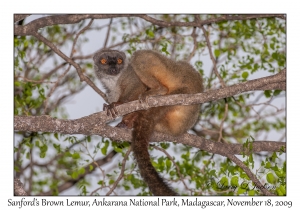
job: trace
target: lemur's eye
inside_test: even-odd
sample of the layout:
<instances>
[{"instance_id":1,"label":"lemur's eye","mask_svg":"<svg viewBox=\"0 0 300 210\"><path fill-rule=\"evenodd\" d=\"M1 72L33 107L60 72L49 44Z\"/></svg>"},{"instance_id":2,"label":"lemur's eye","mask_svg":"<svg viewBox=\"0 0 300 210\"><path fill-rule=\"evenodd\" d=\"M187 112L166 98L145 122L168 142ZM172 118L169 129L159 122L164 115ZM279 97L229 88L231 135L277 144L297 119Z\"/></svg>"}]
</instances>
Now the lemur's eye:
<instances>
[{"instance_id":1,"label":"lemur's eye","mask_svg":"<svg viewBox=\"0 0 300 210\"><path fill-rule=\"evenodd\" d=\"M106 64L107 62L107 60L103 58L103 59L100 60L100 61L102 64Z\"/></svg>"},{"instance_id":2,"label":"lemur's eye","mask_svg":"<svg viewBox=\"0 0 300 210\"><path fill-rule=\"evenodd\" d=\"M123 60L119 58L118 60L117 58L117 63L120 64L122 64Z\"/></svg>"}]
</instances>

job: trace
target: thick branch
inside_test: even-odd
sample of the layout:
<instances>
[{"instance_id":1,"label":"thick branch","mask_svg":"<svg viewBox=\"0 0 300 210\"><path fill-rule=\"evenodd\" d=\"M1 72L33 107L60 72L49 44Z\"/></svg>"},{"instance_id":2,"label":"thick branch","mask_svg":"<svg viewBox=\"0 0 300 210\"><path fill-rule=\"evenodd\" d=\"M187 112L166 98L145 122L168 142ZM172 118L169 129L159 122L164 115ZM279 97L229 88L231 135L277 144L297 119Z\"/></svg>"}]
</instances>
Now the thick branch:
<instances>
[{"instance_id":1,"label":"thick branch","mask_svg":"<svg viewBox=\"0 0 300 210\"><path fill-rule=\"evenodd\" d=\"M73 134L98 135L116 140L123 140L130 141L131 137L130 131L118 128L113 128L105 124L113 119L104 112L100 112L75 120L63 120L51 118L50 116L14 116L14 130L19 131L46 132ZM275 75L254 80L249 81L224 88L216 90L212 90L204 93L185 95L175 95L150 97L148 101L149 107L153 107L179 104L182 105L197 104L229 97L244 92L263 89L269 85L276 84L285 83L286 71L285 69ZM226 146L227 144L206 140L202 138L191 135L185 135L182 137L177 139L160 134L160 136L155 136L159 140L173 141L185 144L210 152L223 155L227 153L236 154L241 154L242 148L232 146L234 145ZM118 106L118 112L122 115L135 111L144 109L144 106L138 101L134 101L129 103ZM275 142L265 142L264 146L261 145L253 150L254 152L265 151L270 151L267 149L271 147L271 151L280 151L280 147L285 146L285 143Z\"/></svg>"},{"instance_id":2,"label":"thick branch","mask_svg":"<svg viewBox=\"0 0 300 210\"><path fill-rule=\"evenodd\" d=\"M198 104L221 99L233 96L242 93L255 90L264 90L270 86L275 89L282 87L282 84L285 84L286 76L286 70L284 69L278 73L278 74L249 81L237 84L223 88L215 90L211 90L203 93L193 94L182 94L163 96L149 97L148 102L149 107L167 106L174 105L183 105ZM60 132L65 131L65 133L78 133L85 132L81 134L90 135L85 126L92 126L98 123L103 124L109 121L114 120L109 116L107 116L105 112L99 112L86 117L81 118L76 120L63 120L53 119L57 122L57 126L53 130L48 132ZM135 111L144 109L144 105L137 101L133 101L128 103L117 106L118 112L121 116ZM16 119L22 116L15 116L15 130L26 131L27 128L29 132L30 131L44 131L40 130L39 126L35 125L33 121L28 124L23 124ZM74 126L70 127L62 127L62 122L72 122ZM39 120L47 120L47 118L52 119L52 118L48 116L33 117L35 118L42 118ZM32 117L21 117L31 119ZM43 123L38 125L43 126ZM56 122L52 122L55 124Z\"/></svg>"},{"instance_id":3,"label":"thick branch","mask_svg":"<svg viewBox=\"0 0 300 210\"><path fill-rule=\"evenodd\" d=\"M26 196L28 195L26 191L24 190L24 186L22 182L17 178L15 178L14 181L14 195L19 196Z\"/></svg>"},{"instance_id":4,"label":"thick branch","mask_svg":"<svg viewBox=\"0 0 300 210\"><path fill-rule=\"evenodd\" d=\"M122 129L116 127L114 128L104 124L94 124L100 119L95 115L102 115L106 116L106 113L103 112L95 114L76 120L61 120L52 118L49 116L15 116L15 129L20 131L47 132L71 134L98 135L109 138L113 140L121 140L130 142L132 138L130 130ZM245 149L239 144L227 144L204 139L204 138L188 134L175 138L174 137L156 133L151 141L156 142L165 141L181 143L204 150L208 152L225 156L228 154L247 154L251 151ZM253 143L253 152L270 151L286 151L281 147L285 147L285 142L259 141Z\"/></svg>"},{"instance_id":5,"label":"thick branch","mask_svg":"<svg viewBox=\"0 0 300 210\"><path fill-rule=\"evenodd\" d=\"M174 105L182 105L199 104L207 102L214 101L225 98L240 94L245 92L257 90L285 90L286 78L286 70L284 69L277 74L270 76L248 81L223 88L209 91L203 93L193 94L183 94L164 96L149 97L148 102L149 107L167 106ZM137 101L131 102L117 107L119 115L124 115L135 111L144 109L144 105Z\"/></svg>"},{"instance_id":6,"label":"thick branch","mask_svg":"<svg viewBox=\"0 0 300 210\"><path fill-rule=\"evenodd\" d=\"M167 106L174 105L183 105L198 104L221 99L252 90L263 90L269 85L285 83L285 70L282 70L281 72L275 75L254 80L249 81L224 88L196 94L190 94L184 95L184 94L164 96L149 97L148 103L149 107ZM105 112L100 112L75 120L64 120L54 119L49 116L41 116L35 117L31 116L27 117L23 116L15 116L15 124L14 126L15 130L26 131L58 132L71 134L80 133L87 135L98 134L93 132L91 128L92 128L98 124L103 124L114 119L109 116L107 116ZM135 111L144 109L144 105L137 101L132 101L132 102L118 106L117 108L120 115L124 115ZM42 121L51 123L47 125Z\"/></svg>"},{"instance_id":7,"label":"thick branch","mask_svg":"<svg viewBox=\"0 0 300 210\"><path fill-rule=\"evenodd\" d=\"M204 25L221 22L228 20L244 20L260 18L264 18L275 17L285 19L285 16L281 14L262 14L240 15L223 15L219 17L200 21L196 22L167 22L155 19L147 15L131 14L92 14L80 15L56 15L40 18L31 22L24 26L15 25L14 35L32 35L32 32L36 32L40 28L53 25L62 24L74 24L86 19L104 19L122 17L138 17L143 19L156 25L163 27L177 26L186 27L200 27Z\"/></svg>"},{"instance_id":8,"label":"thick branch","mask_svg":"<svg viewBox=\"0 0 300 210\"><path fill-rule=\"evenodd\" d=\"M14 23L15 23L24 19L29 16L31 15L29 14L15 14L14 17Z\"/></svg>"}]
</instances>

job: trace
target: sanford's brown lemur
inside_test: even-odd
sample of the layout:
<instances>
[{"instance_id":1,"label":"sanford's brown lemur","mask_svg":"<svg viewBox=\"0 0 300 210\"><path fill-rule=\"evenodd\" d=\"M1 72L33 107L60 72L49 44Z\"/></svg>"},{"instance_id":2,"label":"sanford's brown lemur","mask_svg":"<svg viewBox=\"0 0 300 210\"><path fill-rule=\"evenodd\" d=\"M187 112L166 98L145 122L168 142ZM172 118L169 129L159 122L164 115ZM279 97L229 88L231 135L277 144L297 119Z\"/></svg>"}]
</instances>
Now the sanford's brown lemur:
<instances>
[{"instance_id":1,"label":"sanford's brown lemur","mask_svg":"<svg viewBox=\"0 0 300 210\"><path fill-rule=\"evenodd\" d=\"M190 94L202 92L203 88L202 79L200 75L189 63L182 61L176 62L152 50L141 50L134 53L130 62L126 64L126 57L124 53L119 51L105 49L96 52L93 58L95 71L97 76L100 80L107 91L109 106L104 106L108 109L108 113L114 114L116 105L139 99L142 102L146 102L148 96L178 94ZM129 128L133 128L133 132L132 147L141 175L154 195L178 195L163 180L152 165L148 151L148 144L152 135L155 131L175 136L183 134L195 124L200 109L199 105L190 105L186 106L180 105L175 106L157 107L142 111L133 112L123 117L122 123Z\"/></svg>"}]
</instances>

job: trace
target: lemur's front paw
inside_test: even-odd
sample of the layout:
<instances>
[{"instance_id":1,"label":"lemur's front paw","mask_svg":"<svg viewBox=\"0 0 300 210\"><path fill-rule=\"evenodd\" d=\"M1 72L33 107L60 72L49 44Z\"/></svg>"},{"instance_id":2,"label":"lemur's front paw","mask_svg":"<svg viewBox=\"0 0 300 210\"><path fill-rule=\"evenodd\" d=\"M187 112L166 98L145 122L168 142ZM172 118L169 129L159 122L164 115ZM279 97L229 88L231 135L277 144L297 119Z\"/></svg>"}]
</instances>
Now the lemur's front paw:
<instances>
[{"instance_id":1,"label":"lemur's front paw","mask_svg":"<svg viewBox=\"0 0 300 210\"><path fill-rule=\"evenodd\" d=\"M113 102L110 104L105 104L104 102L103 107L103 111L106 111L107 112L107 116L111 116L110 115L114 118L116 118L118 114L118 112L116 108L116 106L123 104L119 102Z\"/></svg>"},{"instance_id":2,"label":"lemur's front paw","mask_svg":"<svg viewBox=\"0 0 300 210\"><path fill-rule=\"evenodd\" d=\"M149 96L146 91L145 93L144 93L140 95L138 101L139 99L139 101L143 106L146 110L147 109L149 108L148 100Z\"/></svg>"}]
</instances>

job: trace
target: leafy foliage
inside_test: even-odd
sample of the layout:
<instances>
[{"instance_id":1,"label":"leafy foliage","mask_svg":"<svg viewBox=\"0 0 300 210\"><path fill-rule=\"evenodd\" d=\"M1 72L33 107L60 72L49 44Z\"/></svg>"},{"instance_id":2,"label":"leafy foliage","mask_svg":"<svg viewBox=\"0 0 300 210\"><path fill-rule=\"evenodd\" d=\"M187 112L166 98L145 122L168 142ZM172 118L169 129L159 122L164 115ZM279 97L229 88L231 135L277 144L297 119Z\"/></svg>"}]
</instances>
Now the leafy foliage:
<instances>
[{"instance_id":1,"label":"leafy foliage","mask_svg":"<svg viewBox=\"0 0 300 210\"><path fill-rule=\"evenodd\" d=\"M31 195L60 195L67 183L76 183L76 188L70 193L83 195L128 194L147 195L151 194L142 179L137 168L132 154L127 155L130 144L125 142L117 142L95 136L69 135L53 133L15 132L15 173L24 183ZM91 56L94 52L81 50L90 43L98 49L102 46L122 50L130 57L138 49L155 49L175 60L188 60L204 78L206 90L220 88L221 84L213 70L213 66L204 34L201 28L174 26L162 27L135 17L115 18L109 23L105 20L95 20L85 32L79 33L88 23L87 19L77 24L63 25L54 25L41 28L39 32L58 48L80 65L85 75L95 81ZM205 26L211 46L211 51L216 61L218 71L226 86L276 73L283 69L286 65L286 21L279 18L271 17L245 20L224 20ZM81 82L76 71L45 44L31 36L14 36L14 115L44 115L45 114L60 118L69 118L65 105L68 100L85 90L86 84ZM223 100L202 104L198 122L193 131L207 139L229 143L240 143L249 149L254 140L266 140L281 141L285 140L286 119L284 98L285 92L278 90L267 90L237 95ZM152 162L157 171L182 195L261 195L261 192L243 170L227 158L183 145L164 143L158 145L170 155L171 159L155 149L151 148ZM269 191L278 195L286 195L286 165L285 156L279 152L270 153L265 152L258 154L246 154L238 156ZM153 15L156 19L167 22L193 22L195 15ZM200 15L201 21L220 17L220 15ZM110 192L119 177L121 178L113 192ZM92 38L92 33L97 34L97 40ZM106 37L101 37L104 33Z\"/></svg>"}]
</instances>

